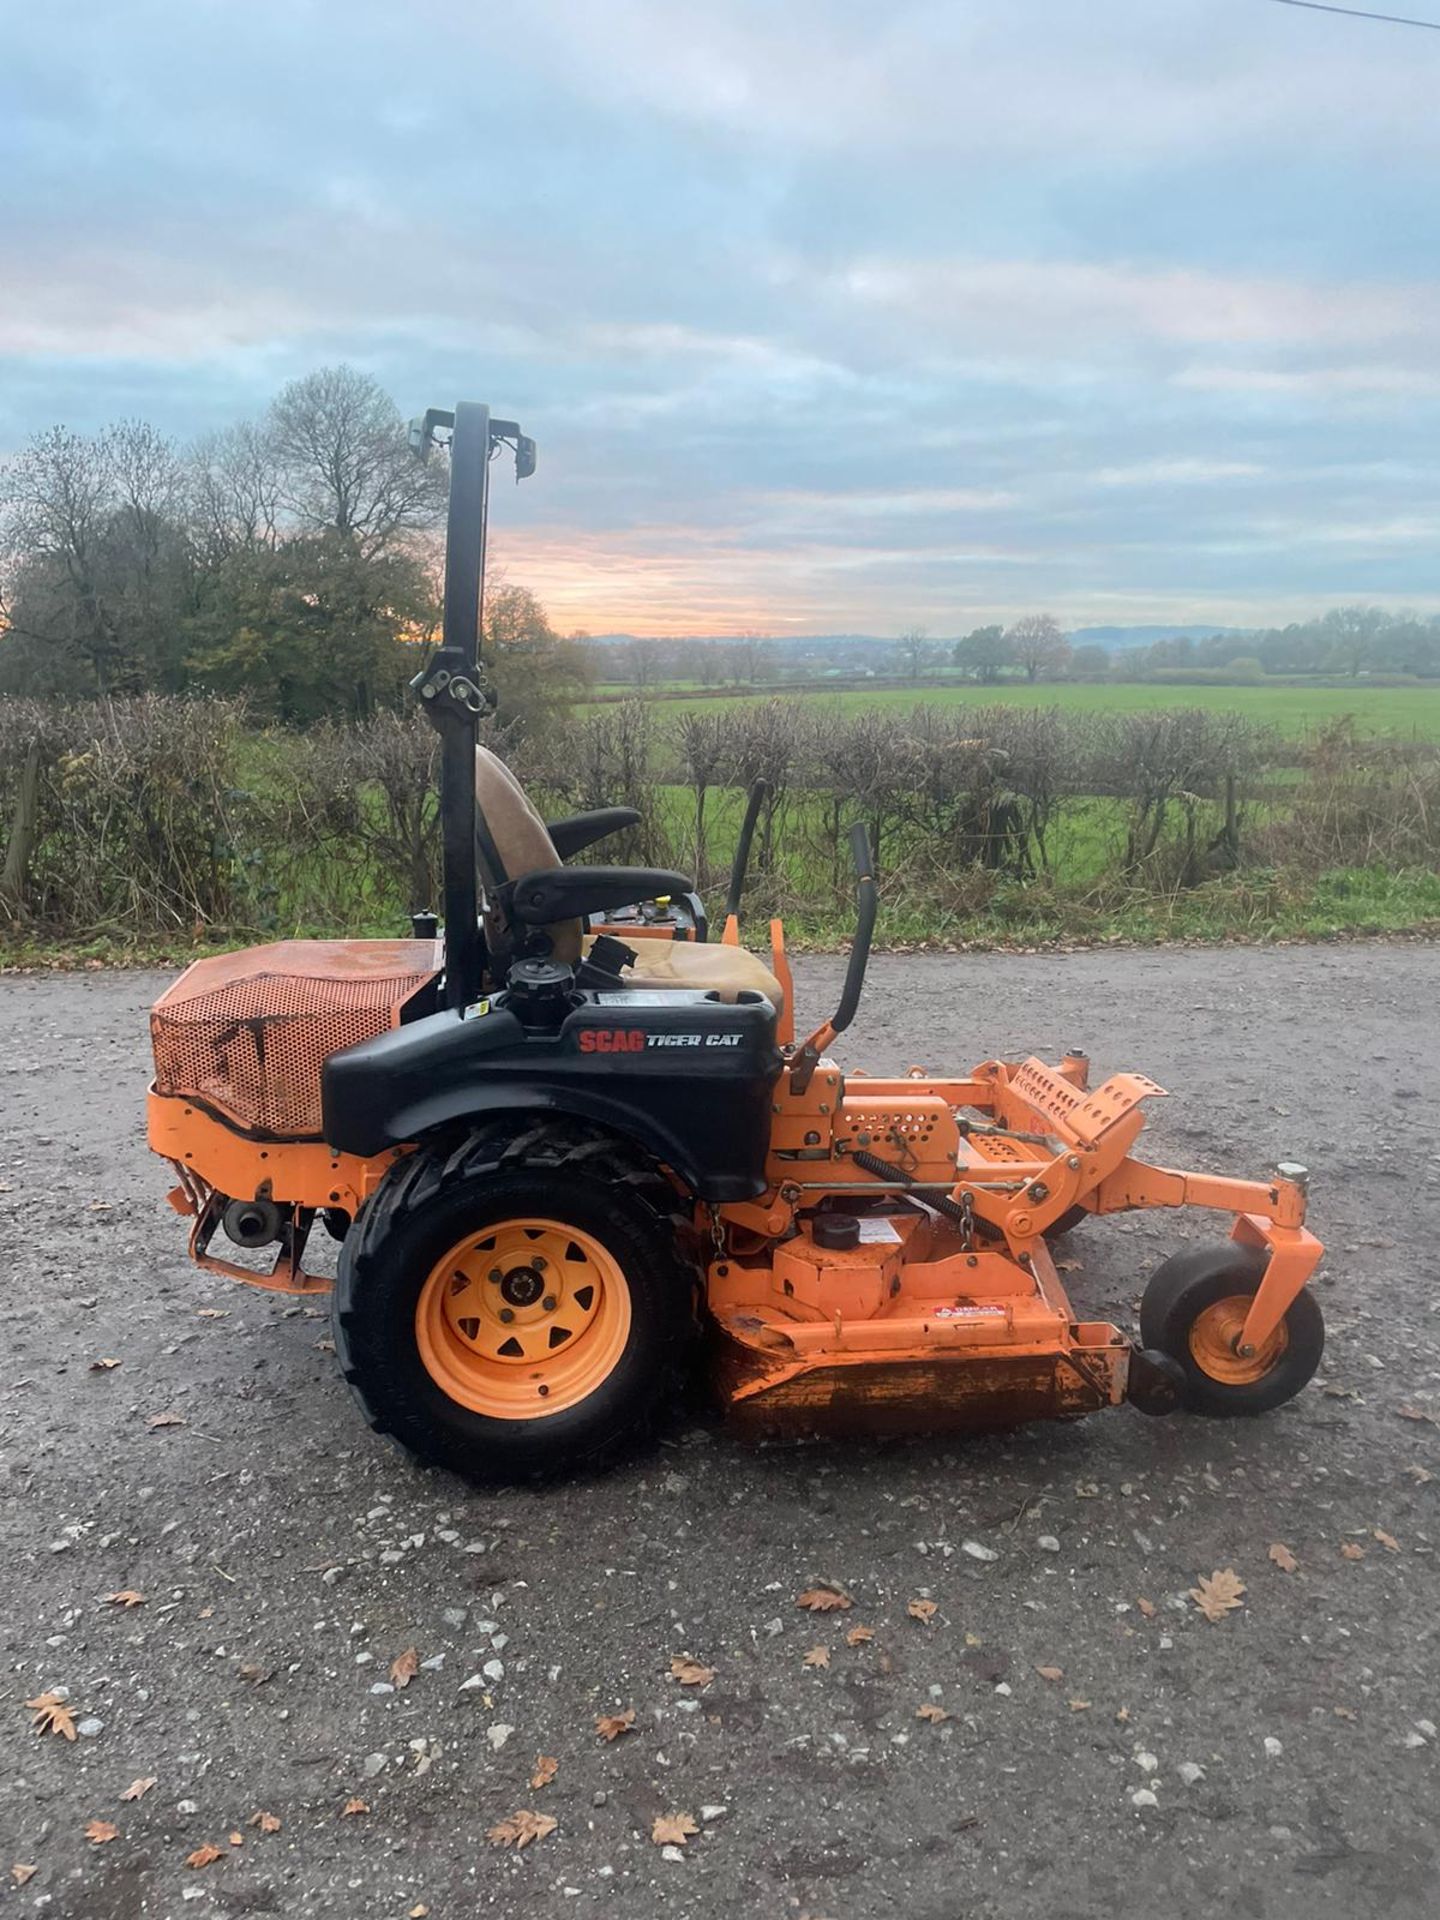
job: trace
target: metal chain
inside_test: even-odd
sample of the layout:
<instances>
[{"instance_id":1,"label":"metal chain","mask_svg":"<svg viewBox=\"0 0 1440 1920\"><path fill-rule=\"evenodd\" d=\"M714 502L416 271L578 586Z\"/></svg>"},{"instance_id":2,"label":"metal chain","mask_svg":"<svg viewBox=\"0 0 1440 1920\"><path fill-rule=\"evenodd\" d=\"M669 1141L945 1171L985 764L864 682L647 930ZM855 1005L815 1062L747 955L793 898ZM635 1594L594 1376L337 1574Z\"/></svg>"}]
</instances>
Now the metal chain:
<instances>
[{"instance_id":1,"label":"metal chain","mask_svg":"<svg viewBox=\"0 0 1440 1920\"><path fill-rule=\"evenodd\" d=\"M960 1228L961 1250L967 1254L974 1250L974 1229L973 1201L970 1193L967 1189L962 1195L960 1202L962 1217Z\"/></svg>"},{"instance_id":2,"label":"metal chain","mask_svg":"<svg viewBox=\"0 0 1440 1920\"><path fill-rule=\"evenodd\" d=\"M726 1256L726 1248L725 1235L718 1207L712 1202L709 1209L713 1255L716 1262L723 1261Z\"/></svg>"}]
</instances>

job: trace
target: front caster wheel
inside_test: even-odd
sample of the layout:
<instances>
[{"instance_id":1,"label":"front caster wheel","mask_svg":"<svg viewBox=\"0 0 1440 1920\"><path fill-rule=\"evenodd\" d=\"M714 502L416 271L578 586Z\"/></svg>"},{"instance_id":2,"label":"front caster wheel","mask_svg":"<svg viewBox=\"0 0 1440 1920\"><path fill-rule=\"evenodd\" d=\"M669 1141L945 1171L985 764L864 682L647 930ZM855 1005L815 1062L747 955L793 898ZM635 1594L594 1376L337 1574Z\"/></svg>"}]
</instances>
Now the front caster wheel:
<instances>
[{"instance_id":1,"label":"front caster wheel","mask_svg":"<svg viewBox=\"0 0 1440 1920\"><path fill-rule=\"evenodd\" d=\"M693 1272L681 1251L687 1231L668 1181L626 1146L558 1123L479 1136L462 1150L420 1151L395 1165L360 1213L342 1248L333 1305L335 1344L345 1375L370 1420L420 1458L481 1483L515 1483L605 1464L648 1432L672 1394L693 1333Z\"/></svg>"},{"instance_id":2,"label":"front caster wheel","mask_svg":"<svg viewBox=\"0 0 1440 1920\"><path fill-rule=\"evenodd\" d=\"M1232 1242L1173 1256L1159 1267L1142 1296L1140 1323L1142 1345L1171 1356L1186 1374L1186 1406L1192 1411L1215 1416L1252 1415L1269 1411L1294 1398L1316 1373L1324 1348L1324 1324L1320 1307L1308 1286L1296 1297L1278 1328L1253 1355L1243 1356L1238 1351L1240 1331L1267 1264L1266 1251Z\"/></svg>"}]
</instances>

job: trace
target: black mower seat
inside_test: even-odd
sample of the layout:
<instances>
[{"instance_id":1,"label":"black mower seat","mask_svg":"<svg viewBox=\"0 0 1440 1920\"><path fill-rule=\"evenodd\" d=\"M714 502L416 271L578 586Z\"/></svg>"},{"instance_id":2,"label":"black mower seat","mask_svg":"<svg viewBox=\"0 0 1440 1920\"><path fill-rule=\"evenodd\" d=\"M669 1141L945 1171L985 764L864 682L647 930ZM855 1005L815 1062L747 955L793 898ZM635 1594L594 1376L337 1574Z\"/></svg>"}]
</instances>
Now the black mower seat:
<instances>
[{"instance_id":1,"label":"black mower seat","mask_svg":"<svg viewBox=\"0 0 1440 1920\"><path fill-rule=\"evenodd\" d=\"M512 920L533 929L536 923L521 901L531 891L552 901L556 917L541 924L556 959L576 966L588 947L580 913L635 904L646 899L690 890L684 876L647 869L564 868L548 829L508 767L490 749L479 747L476 754L476 797L480 820L477 855L485 885L484 921L491 954L508 954L517 944ZM729 1001L742 991L759 991L781 1011L784 997L779 981L757 956L738 946L638 938L627 942L638 957L621 977L639 989L716 991ZM604 897L588 907L582 898L591 882Z\"/></svg>"}]
</instances>

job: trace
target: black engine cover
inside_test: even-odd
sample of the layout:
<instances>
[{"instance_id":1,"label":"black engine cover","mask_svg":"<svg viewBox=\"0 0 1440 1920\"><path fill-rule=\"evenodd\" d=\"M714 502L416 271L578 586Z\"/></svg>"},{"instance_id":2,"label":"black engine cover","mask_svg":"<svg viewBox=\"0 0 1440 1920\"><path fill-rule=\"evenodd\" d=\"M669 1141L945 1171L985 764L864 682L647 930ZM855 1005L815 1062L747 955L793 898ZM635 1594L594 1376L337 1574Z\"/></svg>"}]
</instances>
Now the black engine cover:
<instances>
[{"instance_id":1,"label":"black engine cover","mask_svg":"<svg viewBox=\"0 0 1440 1920\"><path fill-rule=\"evenodd\" d=\"M773 1089L781 1069L774 1008L758 995L731 1006L702 993L620 989L576 992L574 1006L556 1031L527 1028L500 996L465 1010L427 1015L327 1058L323 1072L324 1139L334 1149L368 1157L445 1128L504 1113L569 1114L588 1119L636 1141L676 1171L698 1198L716 1203L750 1198L763 1191Z\"/></svg>"}]
</instances>

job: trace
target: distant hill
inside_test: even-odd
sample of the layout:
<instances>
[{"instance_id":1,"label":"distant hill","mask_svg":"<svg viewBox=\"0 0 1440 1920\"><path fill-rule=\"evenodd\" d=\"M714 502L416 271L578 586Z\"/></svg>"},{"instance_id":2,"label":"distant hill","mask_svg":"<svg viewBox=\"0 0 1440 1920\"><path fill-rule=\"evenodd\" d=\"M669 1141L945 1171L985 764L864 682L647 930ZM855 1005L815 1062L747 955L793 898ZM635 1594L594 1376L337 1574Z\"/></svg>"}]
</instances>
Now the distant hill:
<instances>
[{"instance_id":1,"label":"distant hill","mask_svg":"<svg viewBox=\"0 0 1440 1920\"><path fill-rule=\"evenodd\" d=\"M1178 625L1097 626L1074 629L1069 636L1073 645L1097 644L1113 650L1122 650L1147 646L1164 639L1185 638L1199 640L1232 635L1241 636L1251 630L1207 624Z\"/></svg>"},{"instance_id":2,"label":"distant hill","mask_svg":"<svg viewBox=\"0 0 1440 1920\"><path fill-rule=\"evenodd\" d=\"M1243 636L1250 630L1210 624L1180 625L1093 626L1074 629L1069 636L1074 645L1096 644L1114 650L1144 647L1163 639L1186 637L1197 640L1229 635ZM855 633L829 633L816 635L788 635L766 636L767 644L787 654L820 655L857 649L893 649L896 637ZM715 634L685 639L661 639L661 645L735 645L752 636ZM592 643L600 646L627 645L636 637L623 631L590 635ZM933 635L930 642L937 647L952 647L956 636Z\"/></svg>"}]
</instances>

